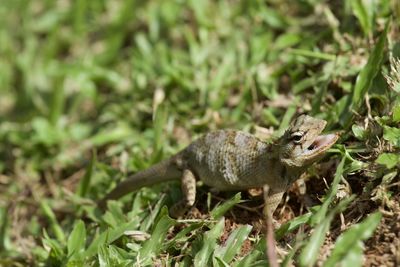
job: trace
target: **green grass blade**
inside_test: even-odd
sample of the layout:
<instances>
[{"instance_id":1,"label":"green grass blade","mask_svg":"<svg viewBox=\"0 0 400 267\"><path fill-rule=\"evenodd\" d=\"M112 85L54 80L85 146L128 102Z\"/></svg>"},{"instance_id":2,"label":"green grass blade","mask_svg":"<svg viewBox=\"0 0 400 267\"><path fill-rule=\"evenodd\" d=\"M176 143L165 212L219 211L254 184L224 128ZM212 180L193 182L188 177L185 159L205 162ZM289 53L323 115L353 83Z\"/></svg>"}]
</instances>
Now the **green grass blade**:
<instances>
[{"instance_id":1,"label":"green grass blade","mask_svg":"<svg viewBox=\"0 0 400 267\"><path fill-rule=\"evenodd\" d=\"M360 106L365 96L372 84L373 80L378 73L380 69L382 60L384 55L384 50L387 40L387 33L389 28L389 24L390 20L387 21L384 31L381 34L371 54L365 67L361 71L358 76L356 82L352 99L352 103L354 108L358 109Z\"/></svg>"},{"instance_id":2,"label":"green grass blade","mask_svg":"<svg viewBox=\"0 0 400 267\"><path fill-rule=\"evenodd\" d=\"M373 16L374 8L369 6L368 8L365 3L367 1L359 0L351 0L352 11L357 18L364 32L365 36L369 36L372 32L373 22Z\"/></svg>"},{"instance_id":3,"label":"green grass blade","mask_svg":"<svg viewBox=\"0 0 400 267\"><path fill-rule=\"evenodd\" d=\"M91 179L94 171L95 165L97 161L96 152L92 152L92 157L88 166L87 166L85 174L79 184L77 195L80 197L85 197L89 189Z\"/></svg>"},{"instance_id":4,"label":"green grass blade","mask_svg":"<svg viewBox=\"0 0 400 267\"><path fill-rule=\"evenodd\" d=\"M381 34L376 44L369 57L366 65L360 72L357 77L356 83L354 87L353 92L351 99L347 96L344 96L339 102L341 103L340 108L340 123L347 129L352 125L353 121L352 122L353 113L348 110L359 110L362 104L364 99L372 84L375 77L378 73L380 69L384 54L384 50L387 40L387 35L390 23L390 20L388 20L384 30Z\"/></svg>"},{"instance_id":5,"label":"green grass blade","mask_svg":"<svg viewBox=\"0 0 400 267\"><path fill-rule=\"evenodd\" d=\"M215 251L214 255L220 257L224 262L228 263L232 261L235 255L239 253L243 243L245 241L252 229L252 226L248 225L243 225L232 232L224 244L216 248Z\"/></svg>"},{"instance_id":6,"label":"green grass blade","mask_svg":"<svg viewBox=\"0 0 400 267\"><path fill-rule=\"evenodd\" d=\"M165 195L161 195L152 210L150 214L142 221L140 228L140 230L144 231L148 231L154 223L156 221L156 217L161 215L159 214L164 210L163 206Z\"/></svg>"},{"instance_id":7,"label":"green grass blade","mask_svg":"<svg viewBox=\"0 0 400 267\"><path fill-rule=\"evenodd\" d=\"M53 232L59 242L64 243L66 239L62 228L58 222L55 215L45 199L40 202L41 209L49 221L51 229L53 230Z\"/></svg>"},{"instance_id":8,"label":"green grass blade","mask_svg":"<svg viewBox=\"0 0 400 267\"><path fill-rule=\"evenodd\" d=\"M268 266L268 264L267 260L265 260L265 258L264 253L258 250L253 250L241 260L233 265L235 267L246 267L250 266L254 267L258 266L262 267L263 266ZM263 258L264 258L264 260L259 260Z\"/></svg>"},{"instance_id":9,"label":"green grass blade","mask_svg":"<svg viewBox=\"0 0 400 267\"><path fill-rule=\"evenodd\" d=\"M395 107L393 109L393 122L397 123L400 122L400 103L397 103ZM400 96L399 99L400 101Z\"/></svg>"},{"instance_id":10,"label":"green grass blade","mask_svg":"<svg viewBox=\"0 0 400 267\"><path fill-rule=\"evenodd\" d=\"M324 60L333 61L336 59L336 56L331 54L320 52L313 51L301 49L289 49L290 53L301 56L313 58Z\"/></svg>"},{"instance_id":11,"label":"green grass blade","mask_svg":"<svg viewBox=\"0 0 400 267\"><path fill-rule=\"evenodd\" d=\"M47 263L53 263L52 267L53 266L60 266L63 261L65 260L66 256L64 252L64 250L61 244L56 240L49 237L46 230L44 228L43 232L43 236L42 241L44 247L50 248L47 259L46 258Z\"/></svg>"},{"instance_id":12,"label":"green grass blade","mask_svg":"<svg viewBox=\"0 0 400 267\"><path fill-rule=\"evenodd\" d=\"M311 237L302 251L302 252L299 259L299 265L302 266L313 266L316 260L319 253L320 248L325 240L325 236L327 232L329 229L332 218L328 217L318 224L313 233Z\"/></svg>"},{"instance_id":13,"label":"green grass blade","mask_svg":"<svg viewBox=\"0 0 400 267\"><path fill-rule=\"evenodd\" d=\"M8 235L7 237L8 222L7 209L3 207L0 207L0 251L4 251L7 249Z\"/></svg>"},{"instance_id":14,"label":"green grass blade","mask_svg":"<svg viewBox=\"0 0 400 267\"><path fill-rule=\"evenodd\" d=\"M194 266L208 266L209 261L212 254L213 254L214 250L217 245L217 240L220 236L221 235L224 228L224 224L225 222L224 218L221 218L217 224L214 227L204 234L204 239L203 239L201 248L195 256L194 261Z\"/></svg>"},{"instance_id":15,"label":"green grass blade","mask_svg":"<svg viewBox=\"0 0 400 267\"><path fill-rule=\"evenodd\" d=\"M57 81L61 84L57 84L53 90L53 93L51 106L49 120L54 128L55 127L56 127L61 116L62 115L65 103L64 89L61 81Z\"/></svg>"},{"instance_id":16,"label":"green grass blade","mask_svg":"<svg viewBox=\"0 0 400 267\"><path fill-rule=\"evenodd\" d=\"M85 250L86 238L86 230L84 222L80 220L78 220L68 238L67 244L67 248L68 258L69 256L71 260L77 259L79 258L79 254L81 253Z\"/></svg>"},{"instance_id":17,"label":"green grass blade","mask_svg":"<svg viewBox=\"0 0 400 267\"><path fill-rule=\"evenodd\" d=\"M82 257L85 258L94 256L98 251L99 247L113 242L122 236L123 236L125 231L134 229L134 228L137 224L138 223L134 220L126 223L121 224L117 227L112 229L113 228L108 228L107 230L100 233L99 235L95 236Z\"/></svg>"},{"instance_id":18,"label":"green grass blade","mask_svg":"<svg viewBox=\"0 0 400 267\"><path fill-rule=\"evenodd\" d=\"M133 266L134 260L127 258L122 251L117 248L116 246L111 245L105 246L107 245L104 245L99 248L98 254L99 264L100 267L107 267L111 266L116 267L122 267ZM136 261L139 260L141 259L136 259Z\"/></svg>"},{"instance_id":19,"label":"green grass blade","mask_svg":"<svg viewBox=\"0 0 400 267\"><path fill-rule=\"evenodd\" d=\"M354 200L354 197L350 197L345 199L338 203L338 205L332 210L327 215L316 227L310 238L301 252L299 258L299 266L314 266L315 262L316 261L320 251L320 249L325 239L326 233L328 232L331 222L336 214L340 212L345 209L348 205L350 203Z\"/></svg>"},{"instance_id":20,"label":"green grass blade","mask_svg":"<svg viewBox=\"0 0 400 267\"><path fill-rule=\"evenodd\" d=\"M212 258L213 262L213 266L220 267L229 267L230 265L218 256L215 256Z\"/></svg>"},{"instance_id":21,"label":"green grass blade","mask_svg":"<svg viewBox=\"0 0 400 267\"><path fill-rule=\"evenodd\" d=\"M101 146L109 143L116 142L120 142L132 135L132 132L130 128L126 125L117 125L111 129L105 129L97 134L90 138L89 143L90 144L94 146Z\"/></svg>"},{"instance_id":22,"label":"green grass blade","mask_svg":"<svg viewBox=\"0 0 400 267\"><path fill-rule=\"evenodd\" d=\"M126 217L123 211L122 210L120 203L117 202L119 201L112 200L107 202L107 210L103 217L104 222L105 222L112 227L117 227L122 223L126 222Z\"/></svg>"},{"instance_id":23,"label":"green grass blade","mask_svg":"<svg viewBox=\"0 0 400 267\"><path fill-rule=\"evenodd\" d=\"M154 123L154 147L155 155L160 155L162 151L163 145L165 143L164 139L165 135L164 131L166 123L168 116L168 110L165 106L161 105L159 105L155 110L154 120L153 125ZM161 160L159 159L154 159L157 160Z\"/></svg>"},{"instance_id":24,"label":"green grass blade","mask_svg":"<svg viewBox=\"0 0 400 267\"><path fill-rule=\"evenodd\" d=\"M332 183L329 192L328 192L324 201L322 205L316 213L311 217L310 222L313 225L317 224L323 221L323 220L326 216L326 214L331 203L333 199L337 192L339 183L343 177L344 165L346 159L344 156L341 161L336 170L333 182Z\"/></svg>"},{"instance_id":25,"label":"green grass blade","mask_svg":"<svg viewBox=\"0 0 400 267\"><path fill-rule=\"evenodd\" d=\"M178 243L182 243L186 242L200 231L202 226L206 223L202 222L198 222L200 223L194 223L184 228L178 233L176 235L173 239L168 242L168 246L173 246Z\"/></svg>"},{"instance_id":26,"label":"green grass blade","mask_svg":"<svg viewBox=\"0 0 400 267\"><path fill-rule=\"evenodd\" d=\"M75 33L79 36L83 33L86 27L87 27L85 21L85 16L87 11L88 5L87 1L83 0L78 0L73 2L73 6L72 8L74 12L73 13L73 24Z\"/></svg>"},{"instance_id":27,"label":"green grass blade","mask_svg":"<svg viewBox=\"0 0 400 267\"><path fill-rule=\"evenodd\" d=\"M377 212L370 215L360 223L354 225L347 230L336 240L336 244L329 258L325 261L324 265L325 267L342 266L355 266L353 259L357 259L362 258L362 247L361 242L371 237L374 231L378 225L382 217L381 213Z\"/></svg>"},{"instance_id":28,"label":"green grass blade","mask_svg":"<svg viewBox=\"0 0 400 267\"><path fill-rule=\"evenodd\" d=\"M282 119L279 123L279 127L277 131L279 134L283 134L285 130L289 127L291 121L294 117L296 112L296 107L293 105L292 105L288 107Z\"/></svg>"},{"instance_id":29,"label":"green grass blade","mask_svg":"<svg viewBox=\"0 0 400 267\"><path fill-rule=\"evenodd\" d=\"M155 224L154 229L151 234L151 238L145 241L142 247L139 251L140 257L146 261L152 262L152 257L158 255L164 245L164 241L169 229L175 225L176 221L168 216L168 210L164 207L159 214L159 218Z\"/></svg>"},{"instance_id":30,"label":"green grass blade","mask_svg":"<svg viewBox=\"0 0 400 267\"><path fill-rule=\"evenodd\" d=\"M219 219L230 209L235 205L241 203L241 193L239 192L232 198L219 205L216 206L211 212L211 217L218 220Z\"/></svg>"},{"instance_id":31,"label":"green grass blade","mask_svg":"<svg viewBox=\"0 0 400 267\"><path fill-rule=\"evenodd\" d=\"M312 214L310 213L306 213L291 220L282 225L280 228L275 231L275 238L276 240L280 240L282 238L288 233L289 233L297 229L302 225L304 224L311 218Z\"/></svg>"}]
</instances>

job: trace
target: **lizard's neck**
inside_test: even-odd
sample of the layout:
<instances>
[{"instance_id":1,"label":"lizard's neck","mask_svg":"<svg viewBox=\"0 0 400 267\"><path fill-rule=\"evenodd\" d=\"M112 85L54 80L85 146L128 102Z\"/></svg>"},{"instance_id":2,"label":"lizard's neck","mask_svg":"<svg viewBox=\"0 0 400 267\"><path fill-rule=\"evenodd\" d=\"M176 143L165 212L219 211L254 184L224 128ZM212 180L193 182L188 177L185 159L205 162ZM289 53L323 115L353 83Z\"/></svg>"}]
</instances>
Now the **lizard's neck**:
<instances>
[{"instance_id":1,"label":"lizard's neck","mask_svg":"<svg viewBox=\"0 0 400 267\"><path fill-rule=\"evenodd\" d=\"M266 152L266 156L271 160L275 161L274 164L279 164L280 166L282 178L286 180L288 185L292 184L295 181L299 178L301 174L305 171L306 167L304 166L298 166L290 165L287 163L291 162L284 158L282 158L282 146L284 145L281 139L278 139L277 141L271 144L270 144L269 148Z\"/></svg>"},{"instance_id":2,"label":"lizard's neck","mask_svg":"<svg viewBox=\"0 0 400 267\"><path fill-rule=\"evenodd\" d=\"M304 173L306 168L300 168L284 167L286 168L286 172L287 174L286 178L288 182L288 184L292 184L294 182L298 179L299 179L302 174Z\"/></svg>"}]
</instances>

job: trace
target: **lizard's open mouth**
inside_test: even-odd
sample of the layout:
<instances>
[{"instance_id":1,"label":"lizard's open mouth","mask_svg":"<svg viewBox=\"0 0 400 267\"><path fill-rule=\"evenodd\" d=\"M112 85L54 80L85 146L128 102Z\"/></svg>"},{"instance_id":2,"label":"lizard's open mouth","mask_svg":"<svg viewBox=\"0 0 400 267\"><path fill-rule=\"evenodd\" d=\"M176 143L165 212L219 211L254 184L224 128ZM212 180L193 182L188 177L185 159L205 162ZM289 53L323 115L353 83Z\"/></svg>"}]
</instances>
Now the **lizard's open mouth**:
<instances>
[{"instance_id":1,"label":"lizard's open mouth","mask_svg":"<svg viewBox=\"0 0 400 267\"><path fill-rule=\"evenodd\" d=\"M315 154L316 153L320 154L319 153L328 149L336 142L338 138L338 134L329 134L325 135L321 135L316 138L305 150L303 153L305 154L303 155L311 156Z\"/></svg>"}]
</instances>

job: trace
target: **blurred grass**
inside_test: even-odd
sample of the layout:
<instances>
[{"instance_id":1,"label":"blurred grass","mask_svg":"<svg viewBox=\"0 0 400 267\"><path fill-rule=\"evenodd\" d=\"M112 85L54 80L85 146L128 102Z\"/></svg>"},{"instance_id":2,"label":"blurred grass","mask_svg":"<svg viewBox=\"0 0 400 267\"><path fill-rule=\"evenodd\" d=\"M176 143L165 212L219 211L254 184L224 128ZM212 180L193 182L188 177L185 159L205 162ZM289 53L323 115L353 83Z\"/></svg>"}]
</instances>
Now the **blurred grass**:
<instances>
[{"instance_id":1,"label":"blurred grass","mask_svg":"<svg viewBox=\"0 0 400 267\"><path fill-rule=\"evenodd\" d=\"M393 184L398 182L400 137L398 121L400 117L399 77L400 65L396 68L395 59L400 57L399 29L400 5L396 0L370 1L366 0L336 1L309 0L303 1L206 1L153 1L118 0L112 1L90 1L0 0L0 240L0 265L11 266L124 266L128 264L179 264L189 266L194 263L224 266L261 266L265 263L264 246L259 235L244 225L228 233L226 247L219 243L221 234L225 231L222 216L226 209L240 201L237 196L211 211L219 219L189 223L192 235L172 226L181 224L167 217L163 206L179 199L177 185L157 186L141 190L132 198L125 198L118 202L128 204L123 211L118 203L111 204L105 216L94 210L91 200L97 200L129 172L143 169L179 150L201 133L220 128L237 128L261 135L272 126L277 137L296 114L307 113L327 120L329 131L341 131L341 145L332 150L330 161L337 162L340 154L343 164L338 168L335 184L346 178L354 187L353 194L372 199L374 210L381 206L390 210L400 191ZM304 247L297 259L293 249L286 258L307 265L305 251L312 246L317 251L335 217L333 211L316 222L315 217L338 205L333 192L322 207L278 230L280 238L308 222L311 229L323 228L323 234L291 244L293 248ZM150 233L153 237L143 242L124 235L125 231L135 229ZM371 215L358 226L368 232L375 230L377 215ZM251 240L252 248L243 254L233 240ZM346 259L339 247L327 261L332 265ZM362 254L359 244L366 239L366 235L354 240L356 258ZM358 225L355 220L347 235L354 236ZM344 232L341 243L349 239ZM393 80L387 84L384 74Z\"/></svg>"}]
</instances>

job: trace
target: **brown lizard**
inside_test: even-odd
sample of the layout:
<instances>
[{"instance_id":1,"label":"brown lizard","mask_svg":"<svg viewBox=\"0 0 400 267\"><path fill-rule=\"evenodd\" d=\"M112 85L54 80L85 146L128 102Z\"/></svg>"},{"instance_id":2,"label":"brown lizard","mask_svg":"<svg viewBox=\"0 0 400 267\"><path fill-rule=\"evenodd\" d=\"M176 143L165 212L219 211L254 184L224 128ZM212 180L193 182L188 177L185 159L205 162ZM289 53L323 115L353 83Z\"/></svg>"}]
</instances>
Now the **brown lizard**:
<instances>
[{"instance_id":1,"label":"brown lizard","mask_svg":"<svg viewBox=\"0 0 400 267\"><path fill-rule=\"evenodd\" d=\"M221 130L208 133L196 140L187 147L173 156L147 169L134 174L122 182L104 198L99 203L103 208L107 200L119 198L126 194L145 186L180 178L184 198L173 206L170 214L175 217L181 216L194 204L196 195L196 179L201 180L205 184L219 190L244 190L263 186L265 206L264 213L273 214L284 193L293 182L313 163L322 157L325 153L338 139L338 134L320 135L326 125L326 121L305 115L301 115L292 122L282 137L272 144L268 144L245 132L232 130Z\"/></svg>"}]
</instances>

